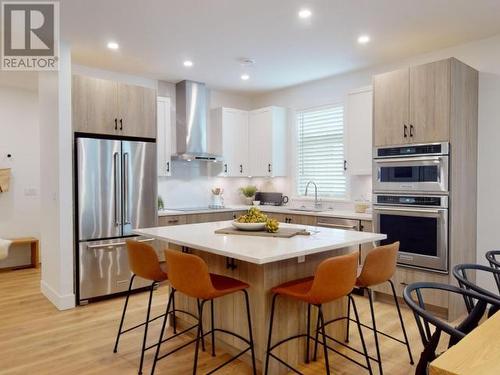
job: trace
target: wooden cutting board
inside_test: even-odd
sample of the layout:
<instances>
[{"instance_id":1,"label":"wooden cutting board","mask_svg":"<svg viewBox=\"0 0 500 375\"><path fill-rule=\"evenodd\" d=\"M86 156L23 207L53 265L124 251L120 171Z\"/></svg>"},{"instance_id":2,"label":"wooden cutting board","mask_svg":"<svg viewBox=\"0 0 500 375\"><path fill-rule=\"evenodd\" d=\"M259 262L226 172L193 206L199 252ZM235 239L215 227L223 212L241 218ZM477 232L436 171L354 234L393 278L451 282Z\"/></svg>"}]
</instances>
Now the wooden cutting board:
<instances>
[{"instance_id":1,"label":"wooden cutting board","mask_svg":"<svg viewBox=\"0 0 500 375\"><path fill-rule=\"evenodd\" d=\"M310 232L304 229L300 228L280 228L276 233L270 233L264 230L262 231L248 231L240 230L236 228L232 227L225 228L219 229L214 232L217 234L244 235L248 236L271 237L286 238L290 238L299 235L310 235Z\"/></svg>"}]
</instances>

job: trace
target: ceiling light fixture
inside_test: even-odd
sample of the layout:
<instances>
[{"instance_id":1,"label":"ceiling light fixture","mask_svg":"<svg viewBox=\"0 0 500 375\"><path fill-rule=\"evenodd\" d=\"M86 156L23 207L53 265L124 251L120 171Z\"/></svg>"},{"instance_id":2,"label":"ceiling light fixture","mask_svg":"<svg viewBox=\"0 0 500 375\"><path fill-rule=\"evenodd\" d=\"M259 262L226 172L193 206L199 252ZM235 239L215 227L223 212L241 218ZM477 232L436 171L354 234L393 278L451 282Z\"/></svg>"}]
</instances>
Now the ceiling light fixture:
<instances>
[{"instance_id":1,"label":"ceiling light fixture","mask_svg":"<svg viewBox=\"0 0 500 375\"><path fill-rule=\"evenodd\" d=\"M366 35L363 35L359 36L357 40L359 44L365 44L369 43L371 39L370 40L370 36Z\"/></svg>"},{"instance_id":2,"label":"ceiling light fixture","mask_svg":"<svg viewBox=\"0 0 500 375\"><path fill-rule=\"evenodd\" d=\"M311 10L307 9L302 9L298 12L298 16L302 19L306 19L310 17L311 17L312 13Z\"/></svg>"},{"instance_id":3,"label":"ceiling light fixture","mask_svg":"<svg viewBox=\"0 0 500 375\"><path fill-rule=\"evenodd\" d=\"M247 74L243 74L242 76L241 74L241 79L244 80L244 81L249 80L250 76Z\"/></svg>"},{"instance_id":4,"label":"ceiling light fixture","mask_svg":"<svg viewBox=\"0 0 500 375\"><path fill-rule=\"evenodd\" d=\"M189 60L187 60L183 62L183 65L186 67L191 67L193 66L193 62Z\"/></svg>"},{"instance_id":5,"label":"ceiling light fixture","mask_svg":"<svg viewBox=\"0 0 500 375\"><path fill-rule=\"evenodd\" d=\"M119 49L119 44L115 42L111 41L107 43L107 48L112 50L116 50Z\"/></svg>"}]
</instances>

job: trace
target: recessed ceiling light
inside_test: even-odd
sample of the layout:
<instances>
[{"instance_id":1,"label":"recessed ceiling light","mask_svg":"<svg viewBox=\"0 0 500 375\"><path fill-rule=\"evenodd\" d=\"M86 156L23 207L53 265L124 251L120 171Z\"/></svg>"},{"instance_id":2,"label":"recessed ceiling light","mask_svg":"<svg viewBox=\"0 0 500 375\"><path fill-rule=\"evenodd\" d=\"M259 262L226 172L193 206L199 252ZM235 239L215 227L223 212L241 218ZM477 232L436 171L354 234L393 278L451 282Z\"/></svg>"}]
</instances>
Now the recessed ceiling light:
<instances>
[{"instance_id":1,"label":"recessed ceiling light","mask_svg":"<svg viewBox=\"0 0 500 375\"><path fill-rule=\"evenodd\" d=\"M107 43L107 48L114 50L120 49L119 48L119 44L115 42L114 42L111 41Z\"/></svg>"},{"instance_id":2,"label":"recessed ceiling light","mask_svg":"<svg viewBox=\"0 0 500 375\"><path fill-rule=\"evenodd\" d=\"M193 66L193 62L189 60L187 60L183 62L183 65L186 67L191 67Z\"/></svg>"},{"instance_id":3,"label":"recessed ceiling light","mask_svg":"<svg viewBox=\"0 0 500 375\"><path fill-rule=\"evenodd\" d=\"M307 18L311 17L312 13L311 10L307 9L302 9L298 12L298 16L303 19L307 19Z\"/></svg>"},{"instance_id":4,"label":"recessed ceiling light","mask_svg":"<svg viewBox=\"0 0 500 375\"><path fill-rule=\"evenodd\" d=\"M359 44L365 44L369 43L371 39L370 40L370 36L366 35L360 35L357 40Z\"/></svg>"},{"instance_id":5,"label":"recessed ceiling light","mask_svg":"<svg viewBox=\"0 0 500 375\"><path fill-rule=\"evenodd\" d=\"M241 74L241 79L244 80L244 81L249 80L250 76L247 74L243 74L242 76Z\"/></svg>"}]
</instances>

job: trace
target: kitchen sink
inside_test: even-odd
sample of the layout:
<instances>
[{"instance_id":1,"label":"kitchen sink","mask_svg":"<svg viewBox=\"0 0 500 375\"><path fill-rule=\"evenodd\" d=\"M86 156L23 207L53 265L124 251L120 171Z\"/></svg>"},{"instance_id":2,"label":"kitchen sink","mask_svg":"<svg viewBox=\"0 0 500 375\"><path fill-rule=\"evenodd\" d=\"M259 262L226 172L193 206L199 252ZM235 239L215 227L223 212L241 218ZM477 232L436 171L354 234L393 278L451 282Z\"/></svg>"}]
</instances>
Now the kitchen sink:
<instances>
[{"instance_id":1,"label":"kitchen sink","mask_svg":"<svg viewBox=\"0 0 500 375\"><path fill-rule=\"evenodd\" d=\"M310 212L322 212L326 210L322 208L319 208L299 207L297 208L291 208L289 209L293 211Z\"/></svg>"}]
</instances>

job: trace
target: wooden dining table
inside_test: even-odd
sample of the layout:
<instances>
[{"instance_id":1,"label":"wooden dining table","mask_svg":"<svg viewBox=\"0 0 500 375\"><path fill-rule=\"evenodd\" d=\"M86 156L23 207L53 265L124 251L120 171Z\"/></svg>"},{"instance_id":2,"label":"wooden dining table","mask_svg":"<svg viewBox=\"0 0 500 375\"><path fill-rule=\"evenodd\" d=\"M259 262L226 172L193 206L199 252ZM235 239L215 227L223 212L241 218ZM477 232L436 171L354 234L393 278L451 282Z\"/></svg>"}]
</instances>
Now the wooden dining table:
<instances>
[{"instance_id":1,"label":"wooden dining table","mask_svg":"<svg viewBox=\"0 0 500 375\"><path fill-rule=\"evenodd\" d=\"M480 325L465 337L457 344L441 355L430 364L429 375L496 375L500 374L500 311L494 315Z\"/></svg>"}]
</instances>

